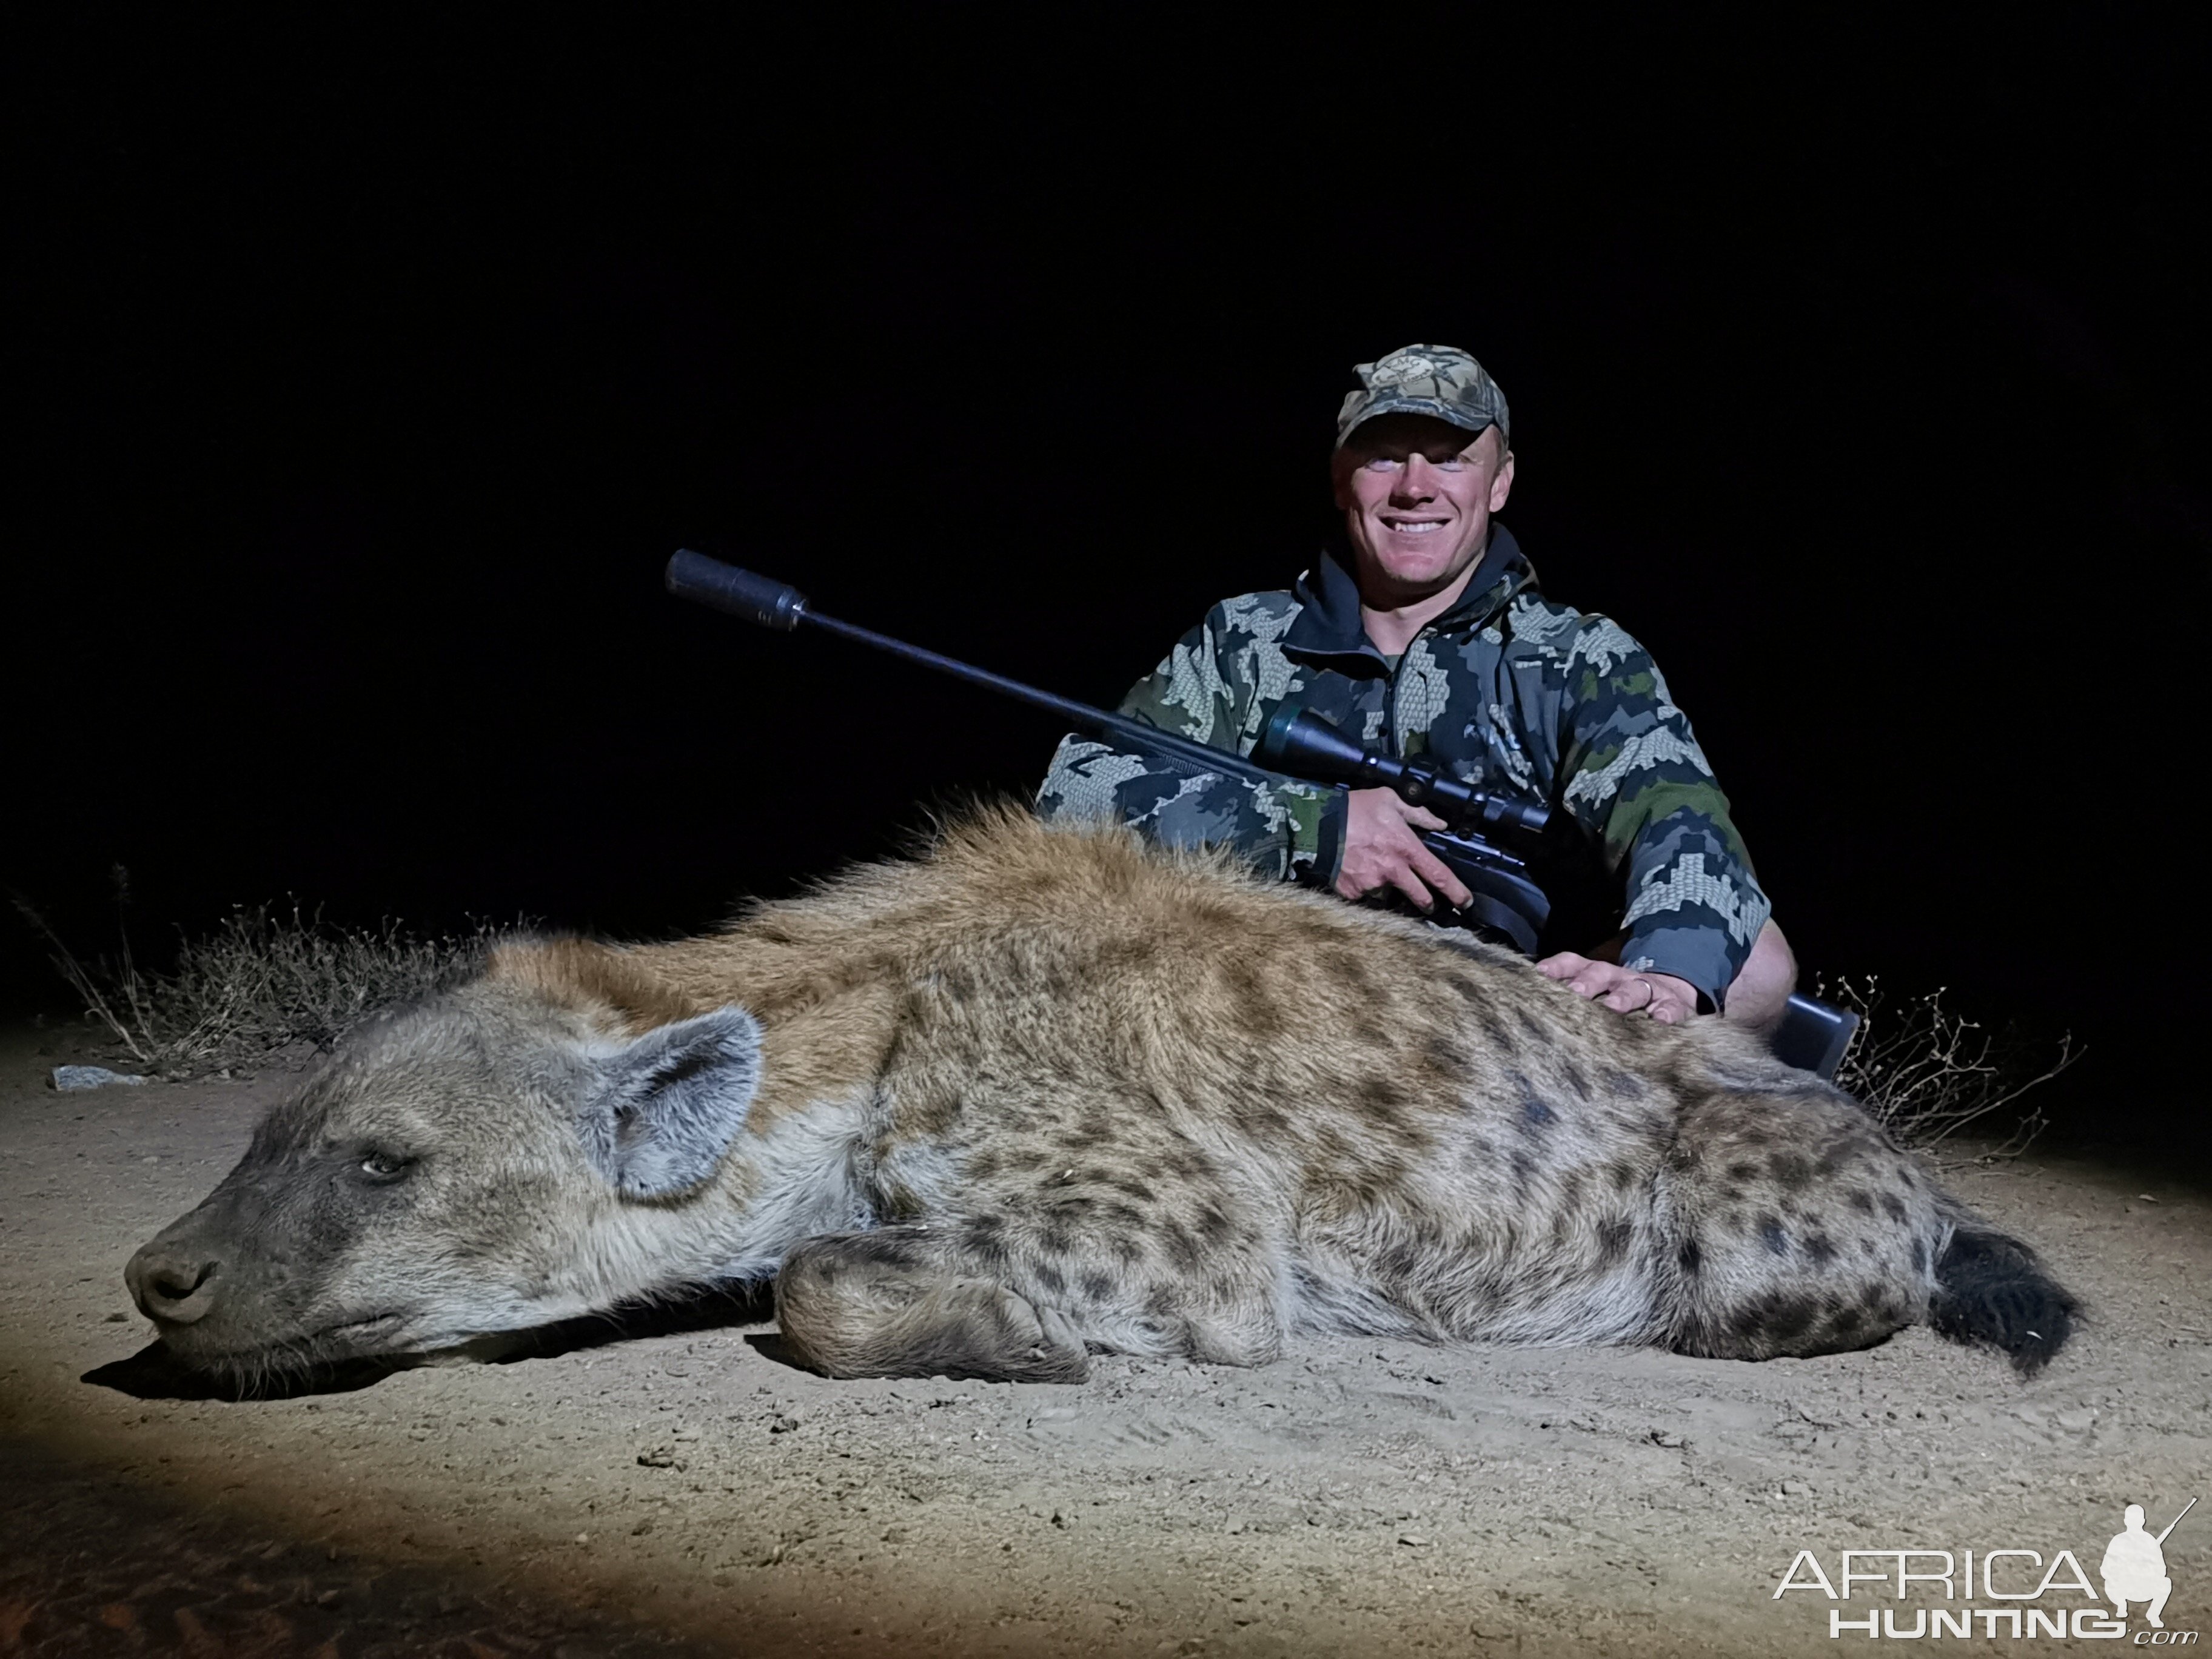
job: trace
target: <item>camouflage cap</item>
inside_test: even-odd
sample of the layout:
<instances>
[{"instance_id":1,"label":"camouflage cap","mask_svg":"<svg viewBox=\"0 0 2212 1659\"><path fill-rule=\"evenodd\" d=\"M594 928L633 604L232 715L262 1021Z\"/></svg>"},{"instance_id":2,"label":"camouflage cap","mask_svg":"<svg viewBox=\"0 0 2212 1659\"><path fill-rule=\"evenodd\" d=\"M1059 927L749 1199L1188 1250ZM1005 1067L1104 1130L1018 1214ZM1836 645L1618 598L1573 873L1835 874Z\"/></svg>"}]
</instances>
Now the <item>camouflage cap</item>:
<instances>
[{"instance_id":1,"label":"camouflage cap","mask_svg":"<svg viewBox=\"0 0 2212 1659\"><path fill-rule=\"evenodd\" d=\"M1501 390L1474 358L1456 348L1414 343L1372 362L1355 366L1362 388L1347 395L1339 414L1336 447L1341 448L1352 432L1365 421L1384 414L1403 412L1426 415L1478 434L1493 423L1510 444L1510 421L1506 400Z\"/></svg>"}]
</instances>

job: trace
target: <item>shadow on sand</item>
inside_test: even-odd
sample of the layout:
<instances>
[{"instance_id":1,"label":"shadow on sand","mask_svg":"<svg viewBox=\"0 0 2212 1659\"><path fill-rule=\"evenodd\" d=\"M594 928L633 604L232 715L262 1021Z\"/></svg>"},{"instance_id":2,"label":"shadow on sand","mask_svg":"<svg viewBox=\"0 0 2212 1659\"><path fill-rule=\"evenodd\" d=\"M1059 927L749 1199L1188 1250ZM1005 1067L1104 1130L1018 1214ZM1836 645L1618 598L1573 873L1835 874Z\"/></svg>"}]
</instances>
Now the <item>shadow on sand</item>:
<instances>
[{"instance_id":1,"label":"shadow on sand","mask_svg":"<svg viewBox=\"0 0 2212 1659\"><path fill-rule=\"evenodd\" d=\"M178 1360L158 1340L128 1357L84 1372L79 1381L143 1400L258 1401L354 1392L374 1386L395 1373L428 1364L465 1363L506 1364L552 1358L624 1341L763 1324L773 1318L772 1297L765 1284L713 1288L484 1339L430 1355L359 1358L246 1373L210 1373L192 1370Z\"/></svg>"},{"instance_id":2,"label":"shadow on sand","mask_svg":"<svg viewBox=\"0 0 2212 1659\"><path fill-rule=\"evenodd\" d=\"M609 1659L700 1659L727 1647L680 1641L635 1616L577 1603L544 1583L503 1583L476 1565L424 1552L398 1561L345 1547L298 1521L211 1503L206 1488L155 1489L136 1477L23 1436L0 1432L0 1652L29 1655L173 1653L302 1659L340 1654L599 1655Z\"/></svg>"}]
</instances>

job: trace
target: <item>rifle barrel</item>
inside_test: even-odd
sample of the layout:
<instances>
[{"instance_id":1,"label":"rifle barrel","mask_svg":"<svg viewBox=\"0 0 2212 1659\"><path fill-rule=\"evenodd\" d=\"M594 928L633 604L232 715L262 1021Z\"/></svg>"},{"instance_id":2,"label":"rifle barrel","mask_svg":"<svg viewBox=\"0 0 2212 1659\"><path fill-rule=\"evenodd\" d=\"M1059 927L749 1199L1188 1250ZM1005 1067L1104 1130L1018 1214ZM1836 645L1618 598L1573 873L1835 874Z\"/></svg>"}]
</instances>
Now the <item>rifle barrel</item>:
<instances>
[{"instance_id":1,"label":"rifle barrel","mask_svg":"<svg viewBox=\"0 0 2212 1659\"><path fill-rule=\"evenodd\" d=\"M1237 756L1151 726L816 611L797 589L689 550L679 550L667 562L665 583L668 592L779 631L793 631L802 623L1056 714L1073 726L1115 741L1121 746L1152 752L1195 768L1271 783L1280 778Z\"/></svg>"},{"instance_id":2,"label":"rifle barrel","mask_svg":"<svg viewBox=\"0 0 2212 1659\"><path fill-rule=\"evenodd\" d=\"M2179 1522L2194 1506L2197 1499L2192 1497L2184 1509L2166 1528L2157 1534L2156 1541L2162 1546L2165 1540Z\"/></svg>"}]
</instances>

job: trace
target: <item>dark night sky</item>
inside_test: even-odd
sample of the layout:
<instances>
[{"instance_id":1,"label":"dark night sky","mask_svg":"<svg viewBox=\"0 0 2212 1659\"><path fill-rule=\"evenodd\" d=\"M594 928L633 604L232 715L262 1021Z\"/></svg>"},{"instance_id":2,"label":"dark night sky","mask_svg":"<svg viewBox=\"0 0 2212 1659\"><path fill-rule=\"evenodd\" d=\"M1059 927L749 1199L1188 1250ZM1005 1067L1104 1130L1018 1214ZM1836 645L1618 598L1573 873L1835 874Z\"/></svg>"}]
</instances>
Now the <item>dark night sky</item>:
<instances>
[{"instance_id":1,"label":"dark night sky","mask_svg":"<svg viewBox=\"0 0 2212 1659\"><path fill-rule=\"evenodd\" d=\"M1835 39L1484 40L1482 54L1315 36L1268 46L1304 59L1304 77L1256 74L1251 42L996 36L943 20L898 40L853 22L728 37L338 38L139 24L43 41L20 62L9 378L18 413L9 574L13 729L4 878L97 944L108 863L131 866L142 937L289 890L347 920L514 915L628 933L677 930L895 842L932 799L1033 784L1057 734L1049 720L821 639L775 639L665 599L658 576L675 545L704 546L801 585L824 611L1108 703L1215 599L1293 576L1329 531L1324 457L1351 364L1418 338L1474 349L1512 398L1521 473L1508 520L1559 599L1614 615L1652 647L1715 763L1800 957L2087 1036L2068 1109L2098 1120L2177 1108L2182 1010L2197 1001L2196 795L2181 677L2203 602L2202 178L2177 41L2078 35L2046 52L1923 37L1909 58ZM9 1000L58 1002L26 934L0 948Z\"/></svg>"}]
</instances>

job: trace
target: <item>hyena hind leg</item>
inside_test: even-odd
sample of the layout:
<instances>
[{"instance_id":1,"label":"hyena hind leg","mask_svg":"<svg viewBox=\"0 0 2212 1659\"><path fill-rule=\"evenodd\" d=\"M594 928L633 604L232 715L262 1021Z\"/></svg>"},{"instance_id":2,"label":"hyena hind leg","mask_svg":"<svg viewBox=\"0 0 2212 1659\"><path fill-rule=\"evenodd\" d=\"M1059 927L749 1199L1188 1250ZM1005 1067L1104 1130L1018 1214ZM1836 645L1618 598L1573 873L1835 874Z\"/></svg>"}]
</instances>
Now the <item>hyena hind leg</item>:
<instances>
[{"instance_id":1,"label":"hyena hind leg","mask_svg":"<svg viewBox=\"0 0 2212 1659\"><path fill-rule=\"evenodd\" d=\"M923 1226L896 1226L873 1231L821 1236L805 1242L787 1257L775 1285L781 1333L803 1363L832 1377L952 1376L987 1380L1070 1382L1085 1381L1090 1369L1085 1345L1062 1313L1030 1302L996 1280L969 1272L949 1241Z\"/></svg>"},{"instance_id":2,"label":"hyena hind leg","mask_svg":"<svg viewBox=\"0 0 2212 1659\"><path fill-rule=\"evenodd\" d=\"M1811 1086L1764 1092L1717 1091L1683 1112L1681 1133L1661 1180L1675 1232L1675 1347L1699 1356L1753 1360L1832 1352L1872 1346L1902 1327L1926 1320L1936 1291L1936 1259L1951 1231L1939 1192L1854 1102L1833 1090Z\"/></svg>"}]
</instances>

